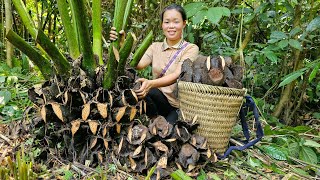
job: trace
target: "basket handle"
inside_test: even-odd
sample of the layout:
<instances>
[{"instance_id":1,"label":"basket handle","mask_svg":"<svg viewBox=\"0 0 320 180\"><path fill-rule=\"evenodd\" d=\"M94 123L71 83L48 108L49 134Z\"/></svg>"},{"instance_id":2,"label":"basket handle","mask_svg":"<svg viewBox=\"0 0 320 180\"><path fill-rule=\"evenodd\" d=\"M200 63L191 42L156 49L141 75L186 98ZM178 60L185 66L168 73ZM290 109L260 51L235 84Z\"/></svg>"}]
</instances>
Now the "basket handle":
<instances>
[{"instance_id":1,"label":"basket handle","mask_svg":"<svg viewBox=\"0 0 320 180\"><path fill-rule=\"evenodd\" d=\"M246 104L245 102L240 110L240 115L241 123L244 135L246 139L245 143L247 143L245 145L241 146L230 146L224 154L223 156L218 156L219 159L223 159L227 157L231 152L233 150L240 150L240 151L244 150L260 141L264 134L261 124L259 120L259 114L255 103L251 96L245 96L246 100ZM246 121L246 117L248 110L251 110L253 113L255 119L256 131L256 139L250 141L250 136L247 123Z\"/></svg>"}]
</instances>

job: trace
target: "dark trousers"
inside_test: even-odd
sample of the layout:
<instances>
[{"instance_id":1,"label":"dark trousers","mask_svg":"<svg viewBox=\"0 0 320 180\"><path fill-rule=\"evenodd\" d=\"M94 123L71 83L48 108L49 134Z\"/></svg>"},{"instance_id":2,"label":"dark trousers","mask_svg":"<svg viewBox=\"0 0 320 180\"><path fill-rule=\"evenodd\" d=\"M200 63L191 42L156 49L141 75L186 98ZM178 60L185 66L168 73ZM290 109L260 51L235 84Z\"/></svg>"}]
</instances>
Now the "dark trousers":
<instances>
[{"instance_id":1,"label":"dark trousers","mask_svg":"<svg viewBox=\"0 0 320 180\"><path fill-rule=\"evenodd\" d=\"M177 108L173 107L168 101L167 97L157 88L152 88L149 92L145 98L147 103L147 109L146 107L147 113L146 111L147 116L151 117L151 118L156 116L159 115L160 115L166 118L166 119L169 123L174 124L177 120L178 119Z\"/></svg>"}]
</instances>

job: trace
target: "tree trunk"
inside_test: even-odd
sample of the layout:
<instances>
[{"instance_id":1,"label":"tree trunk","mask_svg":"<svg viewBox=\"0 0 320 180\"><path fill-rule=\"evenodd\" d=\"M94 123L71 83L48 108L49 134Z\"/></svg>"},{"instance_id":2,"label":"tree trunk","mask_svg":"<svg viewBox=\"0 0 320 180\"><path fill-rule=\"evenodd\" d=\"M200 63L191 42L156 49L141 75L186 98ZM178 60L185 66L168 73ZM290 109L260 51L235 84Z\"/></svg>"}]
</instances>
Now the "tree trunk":
<instances>
[{"instance_id":1,"label":"tree trunk","mask_svg":"<svg viewBox=\"0 0 320 180\"><path fill-rule=\"evenodd\" d=\"M12 13L11 15L12 9L11 4L11 0L5 0L5 10L6 26L6 33L8 33L12 28ZM6 61L8 66L11 67L13 66L12 60L13 54L13 48L12 44L8 41L6 41Z\"/></svg>"},{"instance_id":2,"label":"tree trunk","mask_svg":"<svg viewBox=\"0 0 320 180\"><path fill-rule=\"evenodd\" d=\"M278 103L276 106L275 110L272 114L273 116L278 117L280 116L283 110L290 100L291 99L292 91L295 86L296 81L292 81L291 83L286 86L284 91L281 93L279 102ZM300 54L301 56L301 51L297 49L293 49L292 55L294 59L294 67L292 71L295 71L299 69L300 68L299 66L301 59ZM301 6L297 5L296 5L295 9L295 13L293 25L293 28L299 27L301 22ZM291 124L291 120L288 117L284 119L284 120L286 124ZM296 36L295 38L297 39L298 37Z\"/></svg>"}]
</instances>

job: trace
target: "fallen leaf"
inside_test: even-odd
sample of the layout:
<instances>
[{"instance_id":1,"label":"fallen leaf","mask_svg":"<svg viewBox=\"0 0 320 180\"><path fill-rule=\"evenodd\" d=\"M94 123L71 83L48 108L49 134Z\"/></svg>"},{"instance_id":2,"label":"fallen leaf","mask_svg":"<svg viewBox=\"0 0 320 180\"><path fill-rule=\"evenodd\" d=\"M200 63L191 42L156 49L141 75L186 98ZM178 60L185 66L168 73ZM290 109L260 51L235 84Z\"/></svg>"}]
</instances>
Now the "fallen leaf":
<instances>
[{"instance_id":1,"label":"fallen leaf","mask_svg":"<svg viewBox=\"0 0 320 180\"><path fill-rule=\"evenodd\" d=\"M63 114L61 109L60 104L56 103L51 103L53 110L57 117L63 122L64 122Z\"/></svg>"},{"instance_id":2,"label":"fallen leaf","mask_svg":"<svg viewBox=\"0 0 320 180\"><path fill-rule=\"evenodd\" d=\"M142 147L142 145L140 145L134 152L132 156L134 157L135 156L139 154L140 154Z\"/></svg>"},{"instance_id":3,"label":"fallen leaf","mask_svg":"<svg viewBox=\"0 0 320 180\"><path fill-rule=\"evenodd\" d=\"M160 158L157 165L158 168L163 168L164 170L167 166L167 158L168 157L164 156Z\"/></svg>"},{"instance_id":4,"label":"fallen leaf","mask_svg":"<svg viewBox=\"0 0 320 180\"><path fill-rule=\"evenodd\" d=\"M46 110L45 105L43 105L40 111L41 117L44 121L46 124Z\"/></svg>"},{"instance_id":5,"label":"fallen leaf","mask_svg":"<svg viewBox=\"0 0 320 180\"><path fill-rule=\"evenodd\" d=\"M71 128L72 136L74 136L74 135L78 130L80 126L81 121L79 120L75 120L71 122L72 127Z\"/></svg>"},{"instance_id":6,"label":"fallen leaf","mask_svg":"<svg viewBox=\"0 0 320 180\"><path fill-rule=\"evenodd\" d=\"M87 119L90 114L90 103L88 103L84 105L82 111L82 118L83 120L87 120Z\"/></svg>"},{"instance_id":7,"label":"fallen leaf","mask_svg":"<svg viewBox=\"0 0 320 180\"><path fill-rule=\"evenodd\" d=\"M91 132L95 135L97 131L97 128L99 124L97 121L92 121L92 120L88 122Z\"/></svg>"},{"instance_id":8,"label":"fallen leaf","mask_svg":"<svg viewBox=\"0 0 320 180\"><path fill-rule=\"evenodd\" d=\"M135 170L137 165L134 160L134 159L129 156L129 158L131 166L132 169Z\"/></svg>"},{"instance_id":9,"label":"fallen leaf","mask_svg":"<svg viewBox=\"0 0 320 180\"><path fill-rule=\"evenodd\" d=\"M119 145L118 149L118 153L119 155L123 144L123 142L124 138L122 137L120 142Z\"/></svg>"},{"instance_id":10,"label":"fallen leaf","mask_svg":"<svg viewBox=\"0 0 320 180\"><path fill-rule=\"evenodd\" d=\"M90 150L91 149L96 145L97 141L98 138L96 137L94 137L90 146Z\"/></svg>"},{"instance_id":11,"label":"fallen leaf","mask_svg":"<svg viewBox=\"0 0 320 180\"><path fill-rule=\"evenodd\" d=\"M169 150L167 146L160 141L158 141L152 144L156 149L157 149L164 152L168 152Z\"/></svg>"},{"instance_id":12,"label":"fallen leaf","mask_svg":"<svg viewBox=\"0 0 320 180\"><path fill-rule=\"evenodd\" d=\"M102 117L103 118L107 118L108 116L108 104L98 103L97 106L97 108L99 112Z\"/></svg>"},{"instance_id":13,"label":"fallen leaf","mask_svg":"<svg viewBox=\"0 0 320 180\"><path fill-rule=\"evenodd\" d=\"M119 62L120 58L119 52L116 47L113 46L113 51L116 61Z\"/></svg>"}]
</instances>

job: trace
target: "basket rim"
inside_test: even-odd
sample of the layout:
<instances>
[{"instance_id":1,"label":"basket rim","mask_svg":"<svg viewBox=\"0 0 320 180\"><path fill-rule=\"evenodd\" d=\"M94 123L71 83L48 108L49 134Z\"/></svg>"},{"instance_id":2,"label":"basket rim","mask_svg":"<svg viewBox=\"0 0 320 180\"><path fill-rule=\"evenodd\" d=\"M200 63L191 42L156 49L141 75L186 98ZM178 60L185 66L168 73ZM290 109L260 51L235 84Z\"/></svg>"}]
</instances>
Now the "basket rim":
<instances>
[{"instance_id":1,"label":"basket rim","mask_svg":"<svg viewBox=\"0 0 320 180\"><path fill-rule=\"evenodd\" d=\"M190 88L196 88L216 90L223 92L228 91L236 92L242 94L243 94L244 97L247 93L247 89L245 88L240 89L227 87L219 86L210 85L206 84L198 83L183 81L180 80L176 83L178 83L178 91L179 93L179 89L182 87L188 86Z\"/></svg>"}]
</instances>

